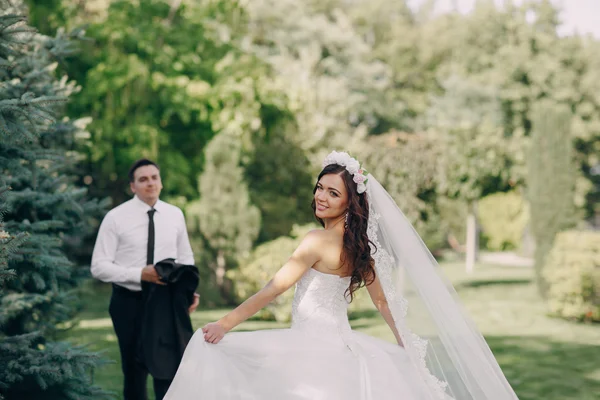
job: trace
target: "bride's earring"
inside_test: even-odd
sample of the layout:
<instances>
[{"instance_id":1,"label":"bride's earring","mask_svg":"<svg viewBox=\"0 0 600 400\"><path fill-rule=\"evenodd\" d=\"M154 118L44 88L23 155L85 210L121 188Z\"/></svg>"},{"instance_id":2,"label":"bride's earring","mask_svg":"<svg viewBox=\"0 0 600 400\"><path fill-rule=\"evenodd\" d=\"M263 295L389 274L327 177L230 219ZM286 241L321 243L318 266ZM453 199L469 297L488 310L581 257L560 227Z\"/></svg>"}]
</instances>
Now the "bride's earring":
<instances>
[{"instance_id":1,"label":"bride's earring","mask_svg":"<svg viewBox=\"0 0 600 400\"><path fill-rule=\"evenodd\" d=\"M345 217L345 222L344 226L346 230L348 227L349 216L349 212L346 212Z\"/></svg>"}]
</instances>

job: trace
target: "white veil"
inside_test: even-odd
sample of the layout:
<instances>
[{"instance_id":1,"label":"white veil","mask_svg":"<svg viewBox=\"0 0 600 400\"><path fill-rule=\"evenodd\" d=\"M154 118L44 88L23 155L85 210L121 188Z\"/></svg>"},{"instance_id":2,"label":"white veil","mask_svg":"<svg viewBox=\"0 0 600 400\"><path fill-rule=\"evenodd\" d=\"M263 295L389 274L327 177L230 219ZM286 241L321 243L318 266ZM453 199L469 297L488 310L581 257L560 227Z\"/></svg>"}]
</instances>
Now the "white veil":
<instances>
[{"instance_id":1,"label":"white veil","mask_svg":"<svg viewBox=\"0 0 600 400\"><path fill-rule=\"evenodd\" d=\"M372 255L375 261L375 267L399 333L409 356L429 394L430 399L483 400L501 400L518 399L507 381L483 337L471 322L459 302L453 287L439 273L437 263L408 220L385 189L369 174L366 181L366 189L370 207L368 235L372 243Z\"/></svg>"}]
</instances>

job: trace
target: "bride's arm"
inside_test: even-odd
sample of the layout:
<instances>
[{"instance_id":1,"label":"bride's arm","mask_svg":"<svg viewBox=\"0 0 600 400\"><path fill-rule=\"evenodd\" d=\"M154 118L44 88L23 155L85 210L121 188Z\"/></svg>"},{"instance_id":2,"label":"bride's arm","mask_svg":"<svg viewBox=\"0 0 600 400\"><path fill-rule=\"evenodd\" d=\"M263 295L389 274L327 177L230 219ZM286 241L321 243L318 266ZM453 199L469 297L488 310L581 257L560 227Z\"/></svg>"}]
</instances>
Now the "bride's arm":
<instances>
[{"instance_id":1,"label":"bride's arm","mask_svg":"<svg viewBox=\"0 0 600 400\"><path fill-rule=\"evenodd\" d=\"M212 343L218 343L222 338L224 334L255 314L281 294L285 292L297 282L309 268L311 268L319 259L319 235L318 231L311 231L306 236L287 262L283 265L270 281L258 292L249 298L236 308L215 323L208 324L203 329L205 340Z\"/></svg>"},{"instance_id":2,"label":"bride's arm","mask_svg":"<svg viewBox=\"0 0 600 400\"><path fill-rule=\"evenodd\" d=\"M400 346L404 347L402 340L395 325L394 321L378 277L377 276L371 284L367 285L367 289L372 300L374 304L392 331L395 337L397 342Z\"/></svg>"}]
</instances>

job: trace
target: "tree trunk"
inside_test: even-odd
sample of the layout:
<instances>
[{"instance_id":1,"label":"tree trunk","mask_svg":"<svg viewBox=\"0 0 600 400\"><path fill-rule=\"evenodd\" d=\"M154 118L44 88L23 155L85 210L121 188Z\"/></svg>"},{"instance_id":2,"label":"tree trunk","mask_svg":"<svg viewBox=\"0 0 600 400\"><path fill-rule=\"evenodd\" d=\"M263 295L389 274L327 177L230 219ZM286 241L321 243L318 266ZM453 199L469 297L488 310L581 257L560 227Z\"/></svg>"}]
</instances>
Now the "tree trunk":
<instances>
[{"instance_id":1,"label":"tree trunk","mask_svg":"<svg viewBox=\"0 0 600 400\"><path fill-rule=\"evenodd\" d=\"M470 274L474 272L475 264L477 260L478 256L478 237L477 230L476 207L476 203L473 202L469 204L467 219L467 226L466 249L466 271Z\"/></svg>"},{"instance_id":2,"label":"tree trunk","mask_svg":"<svg viewBox=\"0 0 600 400\"><path fill-rule=\"evenodd\" d=\"M219 288L221 294L221 298L229 305L234 305L235 303L233 295L233 285L232 281L225 276L227 269L225 253L223 250L218 250L216 260L216 271L215 269L216 282Z\"/></svg>"},{"instance_id":3,"label":"tree trunk","mask_svg":"<svg viewBox=\"0 0 600 400\"><path fill-rule=\"evenodd\" d=\"M216 261L217 264L215 274L216 272L216 281L217 285L221 288L223 288L224 280L226 269L226 262L224 252L223 250L218 250L217 254Z\"/></svg>"}]
</instances>

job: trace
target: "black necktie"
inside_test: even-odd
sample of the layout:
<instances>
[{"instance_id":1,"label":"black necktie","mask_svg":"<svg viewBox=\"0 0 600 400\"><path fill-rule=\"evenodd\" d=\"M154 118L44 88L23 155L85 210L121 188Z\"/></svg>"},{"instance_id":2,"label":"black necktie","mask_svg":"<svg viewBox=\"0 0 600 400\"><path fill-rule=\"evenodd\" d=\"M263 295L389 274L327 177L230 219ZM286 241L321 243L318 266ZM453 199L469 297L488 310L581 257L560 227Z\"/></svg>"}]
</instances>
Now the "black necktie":
<instances>
[{"instance_id":1,"label":"black necktie","mask_svg":"<svg viewBox=\"0 0 600 400\"><path fill-rule=\"evenodd\" d=\"M146 264L148 265L153 264L154 260L155 235L154 222L153 217L156 211L155 209L151 209L147 212L149 217L148 233L147 252L147 260Z\"/></svg>"}]
</instances>

